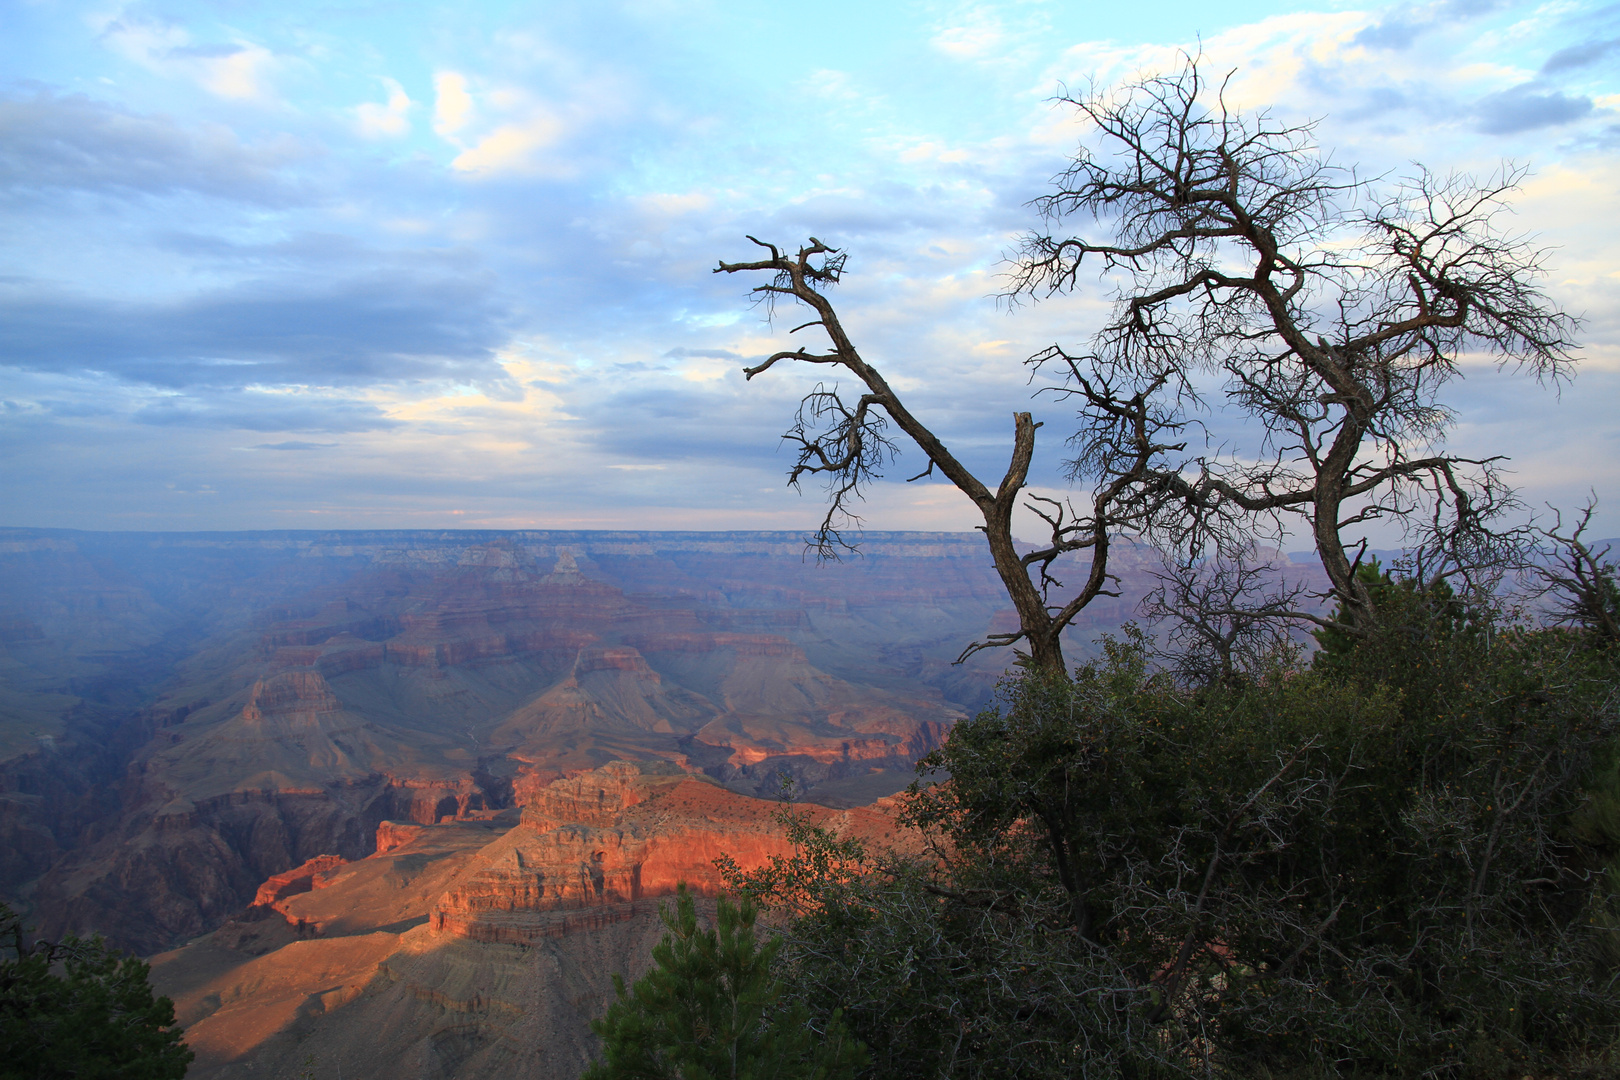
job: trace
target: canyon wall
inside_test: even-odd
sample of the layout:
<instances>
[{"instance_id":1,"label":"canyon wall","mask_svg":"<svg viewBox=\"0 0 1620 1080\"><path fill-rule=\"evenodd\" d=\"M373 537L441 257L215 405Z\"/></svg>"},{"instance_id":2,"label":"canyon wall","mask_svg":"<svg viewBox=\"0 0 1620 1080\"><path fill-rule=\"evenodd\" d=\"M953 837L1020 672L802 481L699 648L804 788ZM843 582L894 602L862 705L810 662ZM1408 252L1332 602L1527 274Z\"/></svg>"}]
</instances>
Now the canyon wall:
<instances>
[{"instance_id":1,"label":"canyon wall","mask_svg":"<svg viewBox=\"0 0 1620 1080\"><path fill-rule=\"evenodd\" d=\"M953 670L953 654L995 620L999 594L976 536L874 533L862 560L818 567L795 534L447 533L104 534L0 529L0 897L37 912L47 932L98 932L148 954L218 926L268 878L324 853L354 860L372 853L382 820L427 823L512 806L519 792L614 759L661 761L749 793L774 793L785 775L806 795L845 806L887 794L910 780L910 765L984 698L998 671L992 661Z\"/></svg>"},{"instance_id":2,"label":"canyon wall","mask_svg":"<svg viewBox=\"0 0 1620 1080\"><path fill-rule=\"evenodd\" d=\"M801 812L838 832L905 845L884 801L914 778L913 763L988 699L1010 655L991 650L954 665L967 643L1010 626L1011 615L978 534L867 534L859 559L817 565L793 533L437 532L102 534L0 528L0 898L24 909L46 934L99 933L154 960L158 988L175 997L203 1080L319 1071L370 1077L576 1077L595 1049L587 1022L608 1004L612 974L637 975L661 931L657 905L682 881L707 898L720 889L719 856L750 867L787 852L774 798L789 780ZM1068 644L1077 660L1096 633L1119 629L1151 582L1148 554L1126 547L1114 559L1122 596L1093 604ZM1067 559L1057 576L1080 582L1085 564Z\"/></svg>"},{"instance_id":3,"label":"canyon wall","mask_svg":"<svg viewBox=\"0 0 1620 1080\"><path fill-rule=\"evenodd\" d=\"M747 868L789 851L776 818L780 804L740 794L666 763L614 763L529 789L520 808L435 824L383 823L376 853L352 863L324 856L263 883L253 907L182 948L153 958L153 984L172 999L197 1058L190 1074L194 1079L297 1074L313 1056L318 1073L340 1073L354 1080L464 1076L573 1080L597 1049L587 1023L612 1001L612 977L639 977L662 930L658 906L683 882L701 895L712 895L721 884L713 859L724 852ZM916 850L918 840L897 827L884 806L843 810L807 805L795 811L837 834L887 848Z\"/></svg>"},{"instance_id":4,"label":"canyon wall","mask_svg":"<svg viewBox=\"0 0 1620 1080\"><path fill-rule=\"evenodd\" d=\"M912 764L989 697L1008 655L990 650L954 666L964 645L1006 625L1010 615L979 534L867 533L858 559L817 565L796 533L304 532L209 534L106 534L0 528L0 897L37 912L46 932L98 932L147 954L213 929L249 902L262 881L326 854L356 861L374 852L382 821L429 823L503 810L551 781L617 760L661 763L744 794L773 795L788 777L801 797L840 808L888 796L910 780ZM1125 547L1115 559L1122 595L1094 604L1070 644L1077 658L1094 632L1118 628L1149 583L1147 555ZM1080 581L1084 564L1070 560L1058 576Z\"/></svg>"}]
</instances>

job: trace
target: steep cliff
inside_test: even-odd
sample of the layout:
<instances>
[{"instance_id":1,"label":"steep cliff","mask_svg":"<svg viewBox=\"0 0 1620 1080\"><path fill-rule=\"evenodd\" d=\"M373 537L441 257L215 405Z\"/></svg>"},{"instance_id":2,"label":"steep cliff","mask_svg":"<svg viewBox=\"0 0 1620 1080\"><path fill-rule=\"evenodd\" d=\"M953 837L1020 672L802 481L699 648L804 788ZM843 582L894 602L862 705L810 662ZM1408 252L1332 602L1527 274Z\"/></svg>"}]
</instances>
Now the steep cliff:
<instances>
[{"instance_id":1,"label":"steep cliff","mask_svg":"<svg viewBox=\"0 0 1620 1080\"><path fill-rule=\"evenodd\" d=\"M378 855L266 882L262 894L280 893L300 879L320 886L278 897L274 925L249 914L153 962L153 983L176 1000L179 1018L198 1057L191 1074L196 1079L293 1074L308 1057L355 1080L460 1076L573 1079L595 1051L588 1024L612 998L612 975L638 976L661 932L656 906L681 880L710 893L718 883L711 860L723 852L748 867L785 848L771 802L750 798L667 766L620 762L533 788L520 811L434 825L384 823ZM895 845L908 843L883 810L802 809L831 827Z\"/></svg>"},{"instance_id":2,"label":"steep cliff","mask_svg":"<svg viewBox=\"0 0 1620 1080\"><path fill-rule=\"evenodd\" d=\"M806 610L733 606L722 597L632 594L601 578L597 565L561 549L545 559L507 537L481 543L357 554L358 545L322 553L350 567L339 580L314 574L315 588L277 591L276 603L201 643L139 715L150 718L103 790L98 825L63 839L36 824L41 800L20 792L0 799L0 828L9 828L21 880L45 871L30 888L48 932L99 932L147 953L208 930L249 901L260 882L324 853L354 860L371 853L382 820L435 822L511 805L518 796L563 775L619 759L665 761L750 793L774 793L785 774L804 791L849 803L885 794L908 781L910 765L965 713L930 685L891 679L885 687L853 682L814 665L806 645L819 639Z\"/></svg>"},{"instance_id":3,"label":"steep cliff","mask_svg":"<svg viewBox=\"0 0 1620 1080\"><path fill-rule=\"evenodd\" d=\"M442 813L482 807L482 791L473 776L476 756L450 739L414 733L409 739L346 710L317 670L281 671L251 684L237 708L232 700L202 711L138 758L125 786L125 811L119 827L60 860L38 884L42 923L51 933L98 931L141 951L152 951L208 929L242 904L263 879L324 853L359 859L372 850L377 822L393 816L433 821Z\"/></svg>"}]
</instances>

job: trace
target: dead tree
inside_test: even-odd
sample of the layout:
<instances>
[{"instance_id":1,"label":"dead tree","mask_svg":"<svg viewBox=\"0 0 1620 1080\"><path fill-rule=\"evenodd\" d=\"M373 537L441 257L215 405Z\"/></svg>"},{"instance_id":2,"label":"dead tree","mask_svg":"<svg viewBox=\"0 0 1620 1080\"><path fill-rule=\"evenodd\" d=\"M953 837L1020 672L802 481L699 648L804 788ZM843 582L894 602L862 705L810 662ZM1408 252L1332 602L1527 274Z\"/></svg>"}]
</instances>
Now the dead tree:
<instances>
[{"instance_id":1,"label":"dead tree","mask_svg":"<svg viewBox=\"0 0 1620 1080\"><path fill-rule=\"evenodd\" d=\"M806 478L823 477L828 493L827 511L811 543L822 558L853 547L843 532L860 521L853 509L866 485L882 476L898 448L887 432L891 423L923 453L929 464L913 481L938 471L978 507L994 565L1017 614L1020 628L969 645L959 660L979 649L1025 643L1019 655L1035 670L1065 676L1060 635L1084 607L1099 596L1114 596L1107 569L1110 543L1121 533L1146 532L1174 494L1157 476L1167 455L1181 451L1180 426L1156 401L1171 375L1139 372L1089 378L1064 389L1081 400L1084 469L1096 480L1087 512L1077 513L1070 504L1031 495L1029 504L1050 529L1046 543L1020 555L1012 534L1012 515L1025 491L1039 425L1027 411L1013 415L1013 443L1008 468L994 487L975 476L905 404L877 368L867 362L852 343L825 292L843 276L846 255L812 237L793 254L749 236L768 256L754 261L718 264L717 273L765 273L771 277L751 290L764 303L788 298L807 307L814 317L790 332L819 328L829 342L824 352L801 349L778 351L744 373L750 380L783 361L826 366L852 374L865 391L851 401L834 385L820 384L802 399L794 425L783 437L798 450L788 481L796 487ZM1053 593L1063 585L1051 572L1059 556L1085 550L1092 556L1086 580L1072 597L1057 603Z\"/></svg>"},{"instance_id":2,"label":"dead tree","mask_svg":"<svg viewBox=\"0 0 1620 1080\"><path fill-rule=\"evenodd\" d=\"M1595 496L1583 508L1568 531L1564 531L1563 514L1556 511L1553 526L1538 530L1540 537L1552 544L1531 576L1539 582L1531 595L1550 600L1550 615L1557 622L1585 630L1605 645L1620 645L1620 575L1607 544L1595 548L1585 537L1597 505Z\"/></svg>"},{"instance_id":3,"label":"dead tree","mask_svg":"<svg viewBox=\"0 0 1620 1080\"><path fill-rule=\"evenodd\" d=\"M1206 686L1218 683L1237 685L1263 669L1268 660L1292 646L1291 627L1301 622L1327 622L1319 617L1300 614L1306 584L1287 580L1282 567L1255 551L1229 553L1196 565L1170 561L1157 576L1159 584L1142 600L1141 610L1149 621L1167 626L1168 659L1175 674L1188 685Z\"/></svg>"},{"instance_id":4,"label":"dead tree","mask_svg":"<svg viewBox=\"0 0 1620 1080\"><path fill-rule=\"evenodd\" d=\"M1350 632L1363 633L1376 621L1373 597L1357 576L1356 527L1387 519L1400 525L1436 576L1467 575L1510 554L1513 538L1497 524L1516 503L1499 470L1500 458L1466 459L1440 449L1454 416L1439 396L1469 352L1553 381L1570 373L1576 323L1540 291L1544 254L1499 224L1522 170L1511 168L1484 182L1422 171L1393 184L1365 180L1326 161L1314 143L1314 127L1234 112L1191 60L1179 71L1106 93L1062 97L1096 129L1092 149L1082 149L1036 205L1046 223L1020 246L1009 296L1044 297L1076 290L1092 269L1117 286L1114 313L1090 346L1096 363L1135 379L1172 373L1192 387L1217 385L1226 408L1247 417L1256 443L1207 449L1183 469L1132 478L1175 488L1185 513L1156 516L1166 546L1195 551L1212 540L1237 548L1258 530L1280 537L1293 524L1309 530ZM1100 227L1101 240L1063 235L1058 228L1077 216Z\"/></svg>"}]
</instances>

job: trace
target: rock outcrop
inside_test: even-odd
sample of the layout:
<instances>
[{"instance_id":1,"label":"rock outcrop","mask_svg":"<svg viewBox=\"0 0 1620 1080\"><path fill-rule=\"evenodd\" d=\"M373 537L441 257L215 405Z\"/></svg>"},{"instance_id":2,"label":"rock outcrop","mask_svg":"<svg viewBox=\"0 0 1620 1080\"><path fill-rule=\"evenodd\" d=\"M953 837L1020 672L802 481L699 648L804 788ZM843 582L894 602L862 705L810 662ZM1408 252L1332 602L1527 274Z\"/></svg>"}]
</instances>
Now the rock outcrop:
<instances>
[{"instance_id":1,"label":"rock outcrop","mask_svg":"<svg viewBox=\"0 0 1620 1080\"><path fill-rule=\"evenodd\" d=\"M724 857L747 869L792 851L775 813L781 804L737 795L709 779L669 769L616 761L594 771L557 781L532 794L519 824L486 849L435 905L429 926L436 932L488 943L531 945L547 938L637 917L683 884L700 895L715 896L725 885L716 861ZM840 831L887 840L896 827L884 811L868 809L842 811L806 805L799 812Z\"/></svg>"},{"instance_id":2,"label":"rock outcrop","mask_svg":"<svg viewBox=\"0 0 1620 1080\"><path fill-rule=\"evenodd\" d=\"M859 806L905 785L912 764L983 700L1006 658L988 652L953 667L962 645L995 624L1002 594L977 535L867 533L863 558L829 567L805 562L795 533L452 532L115 535L0 529L0 895L30 903L49 933L98 931L145 953L203 933L248 904L263 881L324 853L359 861L374 850L382 821L429 826L507 809L556 780L618 760L667 763L744 793L773 795L786 775L803 796L837 806ZM632 814L621 849L651 867L662 855L641 857ZM1129 582L1140 576L1124 548L1115 558Z\"/></svg>"},{"instance_id":3,"label":"rock outcrop","mask_svg":"<svg viewBox=\"0 0 1620 1080\"><path fill-rule=\"evenodd\" d=\"M195 1080L294 1073L310 1055L354 1080L389 1080L400 1075L573 1080L595 1050L587 1023L612 1000L612 976L637 977L661 933L657 902L684 881L702 893L718 885L710 859L723 852L748 868L785 849L773 803L748 797L667 766L612 763L535 788L521 810L435 825L382 823L374 856L307 874L285 875L321 885L274 900L284 919L256 917L252 908L218 930L153 961L153 984L176 1001L178 1017L198 1058L189 1075ZM830 827L901 847L904 840L883 808L846 811L802 807Z\"/></svg>"},{"instance_id":4,"label":"rock outcrop","mask_svg":"<svg viewBox=\"0 0 1620 1080\"><path fill-rule=\"evenodd\" d=\"M292 896L307 892L327 885L326 872L347 864L348 860L340 856L323 854L310 859L296 868L274 875L261 884L256 892L252 906L267 907L284 912L285 906L281 902Z\"/></svg>"}]
</instances>

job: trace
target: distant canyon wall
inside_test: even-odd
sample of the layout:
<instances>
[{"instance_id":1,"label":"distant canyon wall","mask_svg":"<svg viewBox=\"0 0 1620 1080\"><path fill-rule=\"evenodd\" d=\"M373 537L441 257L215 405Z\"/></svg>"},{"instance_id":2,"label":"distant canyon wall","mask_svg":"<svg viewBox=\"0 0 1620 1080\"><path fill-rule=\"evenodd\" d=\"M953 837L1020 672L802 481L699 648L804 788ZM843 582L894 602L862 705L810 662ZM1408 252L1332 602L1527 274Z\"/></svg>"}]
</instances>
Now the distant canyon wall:
<instances>
[{"instance_id":1,"label":"distant canyon wall","mask_svg":"<svg viewBox=\"0 0 1620 1080\"><path fill-rule=\"evenodd\" d=\"M789 777L801 797L840 808L872 802L909 782L914 762L988 699L1010 655L992 650L953 664L967 643L1006 626L1010 613L979 533L865 533L860 557L824 565L807 556L801 535L788 532L380 531L153 534L0 529L0 896L35 909L50 931L97 931L147 953L209 930L246 904L263 881L323 853L356 860L372 853L381 821L432 822L506 808L555 780L617 760L658 762L746 794L772 796ZM1122 595L1093 605L1072 636L1077 657L1091 637L1131 618L1153 565L1149 553L1124 546L1114 558ZM1058 575L1081 581L1085 564L1073 559Z\"/></svg>"}]
</instances>

